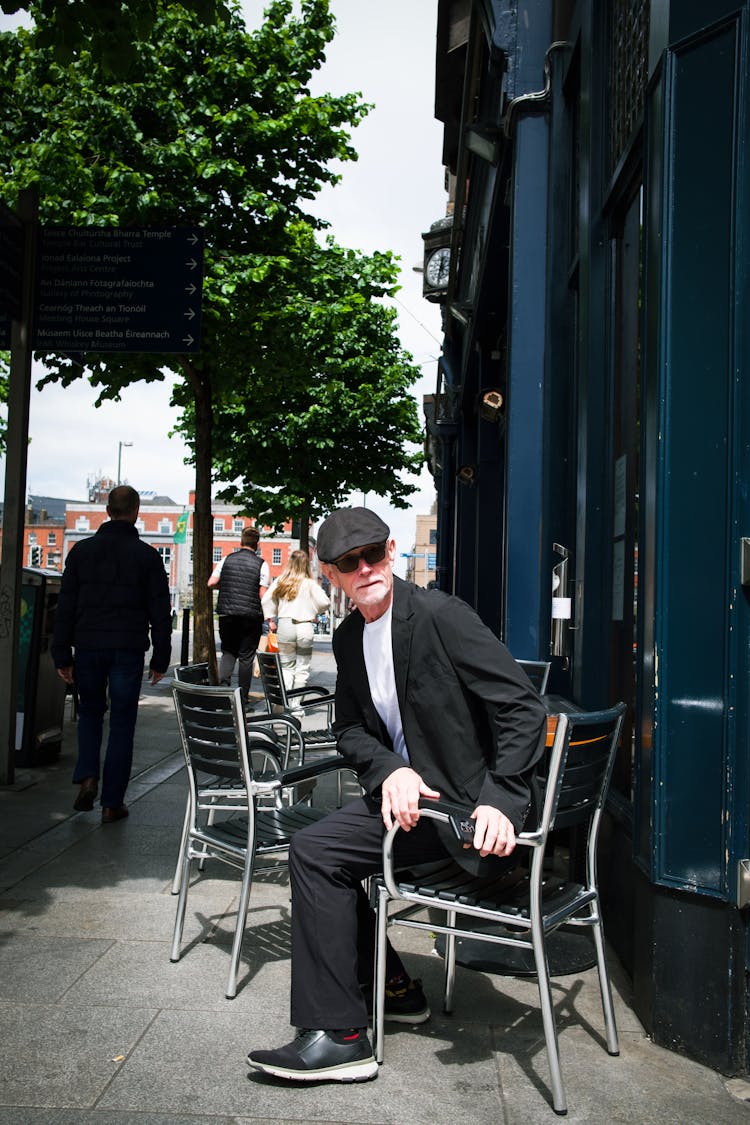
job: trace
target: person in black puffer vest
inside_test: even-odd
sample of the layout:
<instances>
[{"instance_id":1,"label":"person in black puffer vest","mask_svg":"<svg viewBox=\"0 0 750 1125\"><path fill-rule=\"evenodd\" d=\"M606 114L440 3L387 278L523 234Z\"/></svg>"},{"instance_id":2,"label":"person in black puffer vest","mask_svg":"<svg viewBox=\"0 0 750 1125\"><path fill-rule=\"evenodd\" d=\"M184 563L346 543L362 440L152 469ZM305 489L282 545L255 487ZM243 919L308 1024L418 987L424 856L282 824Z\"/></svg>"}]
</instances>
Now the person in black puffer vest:
<instances>
[{"instance_id":1,"label":"person in black puffer vest","mask_svg":"<svg viewBox=\"0 0 750 1125\"><path fill-rule=\"evenodd\" d=\"M123 800L130 776L138 705L143 677L144 653L149 646L149 627L153 649L150 665L150 681L155 685L167 671L171 657L171 611L168 581L162 559L153 547L141 541L135 525L141 504L138 492L124 484L111 490L106 507L110 520L101 525L94 536L74 544L67 558L56 611L51 654L59 674L69 685L75 683L79 697L78 756L72 780L81 785L73 807L78 811L91 811L97 797L104 715L109 705L109 733L102 777L102 823L111 823L129 815Z\"/></svg>"},{"instance_id":2,"label":"person in black puffer vest","mask_svg":"<svg viewBox=\"0 0 750 1125\"><path fill-rule=\"evenodd\" d=\"M260 536L256 527L247 527L242 532L240 549L227 556L217 565L208 582L209 587L219 587L217 609L222 650L218 671L220 683L229 685L236 662L239 658L239 686L246 701L252 680L253 664L262 630L263 616L261 600L270 582L267 564L257 556L256 551Z\"/></svg>"}]
</instances>

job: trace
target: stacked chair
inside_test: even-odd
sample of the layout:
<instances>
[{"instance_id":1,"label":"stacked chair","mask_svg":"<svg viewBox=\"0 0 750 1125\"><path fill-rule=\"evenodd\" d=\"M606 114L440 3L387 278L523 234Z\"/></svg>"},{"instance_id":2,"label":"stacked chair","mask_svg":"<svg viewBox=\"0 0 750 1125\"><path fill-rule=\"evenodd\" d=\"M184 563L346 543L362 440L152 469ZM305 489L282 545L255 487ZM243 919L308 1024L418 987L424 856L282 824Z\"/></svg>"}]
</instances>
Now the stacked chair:
<instances>
[{"instance_id":1,"label":"stacked chair","mask_svg":"<svg viewBox=\"0 0 750 1125\"><path fill-rule=\"evenodd\" d=\"M191 875L191 865L196 859L202 869L206 861L217 860L240 870L241 884L226 992L227 999L236 996L238 970L254 868L258 859L269 856L286 863L289 845L295 832L325 815L326 809L313 807L309 789L327 774L350 770L340 757L330 757L290 768L266 768L275 754L271 736L255 723L248 724L239 689L188 683L178 677L172 686L188 781L188 802L175 879L178 898L170 960L179 960ZM259 772L253 766L253 755L265 767Z\"/></svg>"}]
</instances>

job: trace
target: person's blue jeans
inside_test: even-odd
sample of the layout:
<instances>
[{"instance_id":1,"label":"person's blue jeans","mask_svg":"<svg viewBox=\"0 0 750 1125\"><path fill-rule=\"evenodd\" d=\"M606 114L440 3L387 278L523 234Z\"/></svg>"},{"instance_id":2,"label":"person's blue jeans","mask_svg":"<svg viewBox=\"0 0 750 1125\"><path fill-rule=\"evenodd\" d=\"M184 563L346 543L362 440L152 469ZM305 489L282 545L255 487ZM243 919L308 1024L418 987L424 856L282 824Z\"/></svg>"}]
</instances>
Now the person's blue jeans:
<instances>
[{"instance_id":1,"label":"person's blue jeans","mask_svg":"<svg viewBox=\"0 0 750 1125\"><path fill-rule=\"evenodd\" d=\"M78 648L75 653L75 677L79 700L78 713L78 757L72 781L79 783L87 778L99 778L104 715L109 705L109 734L102 775L101 806L118 809L123 803L132 767L133 745L139 698L143 679L144 656L142 652L117 649L92 650Z\"/></svg>"}]
</instances>

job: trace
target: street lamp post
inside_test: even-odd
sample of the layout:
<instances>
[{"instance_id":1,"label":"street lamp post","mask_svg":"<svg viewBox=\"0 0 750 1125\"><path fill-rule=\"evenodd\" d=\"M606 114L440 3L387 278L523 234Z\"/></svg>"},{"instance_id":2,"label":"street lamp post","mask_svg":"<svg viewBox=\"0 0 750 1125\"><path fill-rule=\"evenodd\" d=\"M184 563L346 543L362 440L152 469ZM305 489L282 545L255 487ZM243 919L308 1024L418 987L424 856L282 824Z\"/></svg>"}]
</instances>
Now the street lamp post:
<instances>
[{"instance_id":1,"label":"street lamp post","mask_svg":"<svg viewBox=\"0 0 750 1125\"><path fill-rule=\"evenodd\" d=\"M121 463L122 447L132 447L133 443L129 441L119 441L118 444L117 479L116 483L119 486L121 482Z\"/></svg>"}]
</instances>

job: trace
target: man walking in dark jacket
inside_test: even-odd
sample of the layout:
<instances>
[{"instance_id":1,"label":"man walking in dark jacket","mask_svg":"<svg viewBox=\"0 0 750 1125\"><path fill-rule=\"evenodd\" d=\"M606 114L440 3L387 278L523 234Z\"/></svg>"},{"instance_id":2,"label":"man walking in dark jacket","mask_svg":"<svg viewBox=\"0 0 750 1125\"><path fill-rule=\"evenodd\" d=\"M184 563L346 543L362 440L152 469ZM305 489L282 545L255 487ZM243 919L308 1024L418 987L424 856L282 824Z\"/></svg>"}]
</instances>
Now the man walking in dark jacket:
<instances>
[{"instance_id":1,"label":"man walking in dark jacket","mask_svg":"<svg viewBox=\"0 0 750 1125\"><path fill-rule=\"evenodd\" d=\"M220 683L229 685L235 664L239 658L238 680L243 700L247 699L252 680L253 664L264 624L261 600L270 583L268 566L256 553L261 533L254 527L247 527L241 532L241 548L227 556L217 565L208 582L208 587L219 587L217 607L222 652L218 671Z\"/></svg>"},{"instance_id":2,"label":"man walking in dark jacket","mask_svg":"<svg viewBox=\"0 0 750 1125\"><path fill-rule=\"evenodd\" d=\"M110 520L102 525L94 536L75 544L67 558L57 607L51 652L59 674L68 684L76 684L79 699L78 757L72 780L81 786L73 807L79 811L91 811L98 791L103 721L109 694L109 733L102 777L102 823L111 823L129 815L124 799L131 772L135 726L143 674L144 652L149 646L149 627L153 647L149 681L155 685L167 671L171 656L171 610L167 576L157 551L140 540L136 526L141 498L131 486L121 485L110 491L107 508Z\"/></svg>"}]
</instances>

